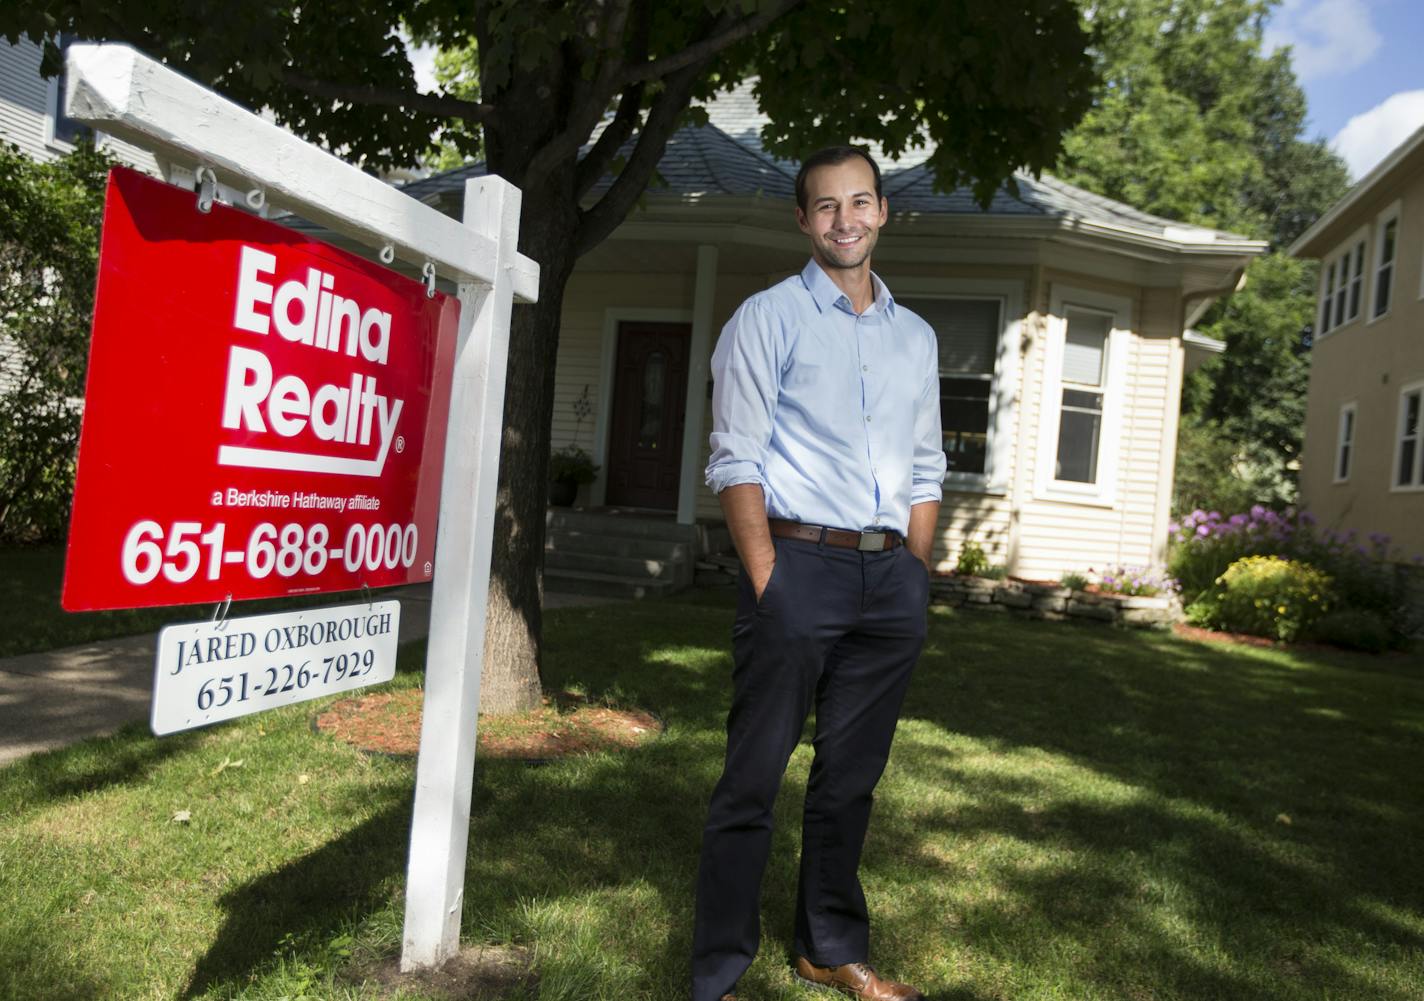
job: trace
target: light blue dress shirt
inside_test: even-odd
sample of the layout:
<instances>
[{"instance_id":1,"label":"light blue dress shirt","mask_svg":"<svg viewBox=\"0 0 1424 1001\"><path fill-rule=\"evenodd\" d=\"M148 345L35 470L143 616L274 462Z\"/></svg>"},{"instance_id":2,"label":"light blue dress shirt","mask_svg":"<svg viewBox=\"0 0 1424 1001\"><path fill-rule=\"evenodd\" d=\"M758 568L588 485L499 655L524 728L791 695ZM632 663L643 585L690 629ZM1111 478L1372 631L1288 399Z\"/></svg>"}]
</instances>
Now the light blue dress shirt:
<instances>
[{"instance_id":1,"label":"light blue dress shirt","mask_svg":"<svg viewBox=\"0 0 1424 1001\"><path fill-rule=\"evenodd\" d=\"M879 277L872 275L876 301L862 315L856 316L849 299L813 259L799 274L747 299L725 325L710 362L714 379L712 450L705 480L716 493L736 484L755 483L763 487L768 516L836 528L907 530L911 505L941 499L946 460L942 447L937 346L933 328L907 308L897 305Z\"/></svg>"}]
</instances>

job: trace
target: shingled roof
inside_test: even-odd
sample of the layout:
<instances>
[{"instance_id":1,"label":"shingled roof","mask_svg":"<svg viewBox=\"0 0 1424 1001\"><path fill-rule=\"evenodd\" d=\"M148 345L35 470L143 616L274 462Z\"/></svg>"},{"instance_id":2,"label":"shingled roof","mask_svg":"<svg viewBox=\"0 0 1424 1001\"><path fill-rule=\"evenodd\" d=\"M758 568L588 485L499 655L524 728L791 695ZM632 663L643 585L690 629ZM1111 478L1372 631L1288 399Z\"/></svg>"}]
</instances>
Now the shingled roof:
<instances>
[{"instance_id":1,"label":"shingled roof","mask_svg":"<svg viewBox=\"0 0 1424 1001\"><path fill-rule=\"evenodd\" d=\"M926 165L929 151L916 148L896 161L881 160L885 191L893 211L929 216L998 216L1086 223L1191 245L1253 243L1245 237L1157 217L1046 175L1015 174L1017 192L1004 188L995 193L987 209L980 207L967 187L947 192L935 191L933 174ZM744 85L707 105L709 124L680 128L669 140L648 196L672 195L687 199L715 196L793 199L797 165L775 157L762 147L760 132L767 120L757 106L751 86ZM472 164L406 184L403 191L430 204L457 202L467 178L485 174L484 164ZM612 178L605 178L594 190L605 190Z\"/></svg>"}]
</instances>

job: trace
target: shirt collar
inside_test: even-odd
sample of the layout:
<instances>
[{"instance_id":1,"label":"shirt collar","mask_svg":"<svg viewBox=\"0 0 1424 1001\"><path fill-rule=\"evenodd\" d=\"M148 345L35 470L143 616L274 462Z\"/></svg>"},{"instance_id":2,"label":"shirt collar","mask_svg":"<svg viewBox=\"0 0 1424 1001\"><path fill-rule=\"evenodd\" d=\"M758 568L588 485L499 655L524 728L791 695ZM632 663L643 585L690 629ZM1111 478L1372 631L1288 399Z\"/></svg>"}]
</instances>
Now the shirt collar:
<instances>
[{"instance_id":1,"label":"shirt collar","mask_svg":"<svg viewBox=\"0 0 1424 1001\"><path fill-rule=\"evenodd\" d=\"M832 280L813 257L808 262L801 274L803 282L821 313L844 302L846 311L853 312L848 297ZM882 313L894 317L894 300L888 288L878 276L872 272L871 276L874 293L874 305L866 313Z\"/></svg>"}]
</instances>

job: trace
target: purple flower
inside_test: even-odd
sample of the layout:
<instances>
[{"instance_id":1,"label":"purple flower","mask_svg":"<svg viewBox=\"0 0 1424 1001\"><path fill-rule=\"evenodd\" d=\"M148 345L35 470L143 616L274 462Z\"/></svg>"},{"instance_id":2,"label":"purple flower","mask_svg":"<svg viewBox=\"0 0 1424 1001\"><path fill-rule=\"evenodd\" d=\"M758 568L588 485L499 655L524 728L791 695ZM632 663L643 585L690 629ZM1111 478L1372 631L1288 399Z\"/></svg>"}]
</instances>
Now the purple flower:
<instances>
[{"instance_id":1,"label":"purple flower","mask_svg":"<svg viewBox=\"0 0 1424 1001\"><path fill-rule=\"evenodd\" d=\"M1210 529L1205 525L1199 525L1196 530L1196 535L1199 537L1207 537L1210 533Z\"/></svg>"},{"instance_id":2,"label":"purple flower","mask_svg":"<svg viewBox=\"0 0 1424 1001\"><path fill-rule=\"evenodd\" d=\"M1307 511L1305 512L1301 512L1299 520L1304 524L1308 526L1314 526L1317 522L1316 516Z\"/></svg>"},{"instance_id":3,"label":"purple flower","mask_svg":"<svg viewBox=\"0 0 1424 1001\"><path fill-rule=\"evenodd\" d=\"M1266 508L1263 505L1257 504L1251 507L1250 512L1251 517L1255 519L1260 519L1265 517L1268 513Z\"/></svg>"}]
</instances>

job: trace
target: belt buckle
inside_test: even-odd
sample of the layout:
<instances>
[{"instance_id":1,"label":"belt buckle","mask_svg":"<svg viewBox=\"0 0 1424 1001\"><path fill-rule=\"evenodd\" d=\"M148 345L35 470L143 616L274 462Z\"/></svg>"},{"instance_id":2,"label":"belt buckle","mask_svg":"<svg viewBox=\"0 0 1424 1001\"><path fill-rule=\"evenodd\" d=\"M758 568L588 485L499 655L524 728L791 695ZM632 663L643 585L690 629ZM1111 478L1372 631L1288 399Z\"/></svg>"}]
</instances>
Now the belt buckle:
<instances>
[{"instance_id":1,"label":"belt buckle","mask_svg":"<svg viewBox=\"0 0 1424 1001\"><path fill-rule=\"evenodd\" d=\"M856 548L863 552L879 552L885 550L888 533L884 532L862 532Z\"/></svg>"}]
</instances>

